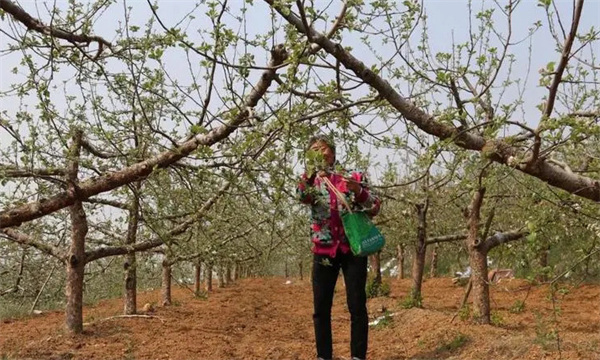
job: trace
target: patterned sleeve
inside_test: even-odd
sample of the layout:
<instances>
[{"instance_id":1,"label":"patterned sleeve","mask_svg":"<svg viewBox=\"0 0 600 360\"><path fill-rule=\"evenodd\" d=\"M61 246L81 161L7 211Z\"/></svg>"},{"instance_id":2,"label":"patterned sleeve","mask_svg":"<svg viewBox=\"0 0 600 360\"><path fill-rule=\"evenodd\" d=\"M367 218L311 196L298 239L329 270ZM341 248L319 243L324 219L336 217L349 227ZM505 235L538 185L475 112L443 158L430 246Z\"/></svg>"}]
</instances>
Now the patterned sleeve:
<instances>
[{"instance_id":1,"label":"patterned sleeve","mask_svg":"<svg viewBox=\"0 0 600 360\"><path fill-rule=\"evenodd\" d=\"M370 189L369 180L367 174L363 172L354 172L351 174L351 178L361 183L361 192L355 196L355 203L360 207L362 211L372 216L376 216L379 213L381 205L381 201L379 197L376 192Z\"/></svg>"}]
</instances>

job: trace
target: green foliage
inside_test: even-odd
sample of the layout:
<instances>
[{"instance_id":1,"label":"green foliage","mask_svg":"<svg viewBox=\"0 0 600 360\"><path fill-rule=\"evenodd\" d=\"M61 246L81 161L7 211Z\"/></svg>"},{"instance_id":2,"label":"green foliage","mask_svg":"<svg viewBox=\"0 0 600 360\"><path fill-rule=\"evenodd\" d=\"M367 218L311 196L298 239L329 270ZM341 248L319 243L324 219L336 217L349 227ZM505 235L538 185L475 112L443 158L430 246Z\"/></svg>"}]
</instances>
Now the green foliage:
<instances>
[{"instance_id":1,"label":"green foliage","mask_svg":"<svg viewBox=\"0 0 600 360\"><path fill-rule=\"evenodd\" d=\"M389 282L381 280L381 283L375 281L374 277L367 280L366 288L366 292L367 298L385 297L389 296L391 291Z\"/></svg>"},{"instance_id":2,"label":"green foliage","mask_svg":"<svg viewBox=\"0 0 600 360\"><path fill-rule=\"evenodd\" d=\"M438 352L451 352L455 351L459 349L465 345L470 341L470 338L466 335L462 333L458 333L452 340L439 346L436 350Z\"/></svg>"},{"instance_id":3,"label":"green foliage","mask_svg":"<svg viewBox=\"0 0 600 360\"><path fill-rule=\"evenodd\" d=\"M516 314L522 313L525 309L525 302L522 300L515 300L515 301L511 307L510 310L511 313Z\"/></svg>"},{"instance_id":4,"label":"green foliage","mask_svg":"<svg viewBox=\"0 0 600 360\"><path fill-rule=\"evenodd\" d=\"M458 315L459 313L459 317L462 321L466 321L470 319L472 315L470 306L467 304L466 304L459 310Z\"/></svg>"},{"instance_id":5,"label":"green foliage","mask_svg":"<svg viewBox=\"0 0 600 360\"><path fill-rule=\"evenodd\" d=\"M558 340L558 332L550 319L546 318L539 312L535 312L536 328L535 326L536 336L535 343L539 344L542 348L546 350L550 350L554 348Z\"/></svg>"},{"instance_id":6,"label":"green foliage","mask_svg":"<svg viewBox=\"0 0 600 360\"><path fill-rule=\"evenodd\" d=\"M378 317L378 322L374 327L379 330L389 327L393 324L393 318L391 313L387 310L386 310L383 315L379 318Z\"/></svg>"},{"instance_id":7,"label":"green foliage","mask_svg":"<svg viewBox=\"0 0 600 360\"><path fill-rule=\"evenodd\" d=\"M26 306L19 304L5 301L0 299L0 320L9 319L14 319L23 318L29 316L29 312Z\"/></svg>"},{"instance_id":8,"label":"green foliage","mask_svg":"<svg viewBox=\"0 0 600 360\"><path fill-rule=\"evenodd\" d=\"M504 319L499 312L495 311L492 311L490 315L490 320L492 325L497 326L501 326L505 325L505 321Z\"/></svg>"},{"instance_id":9,"label":"green foliage","mask_svg":"<svg viewBox=\"0 0 600 360\"><path fill-rule=\"evenodd\" d=\"M417 308L421 308L422 306L422 299L421 295L415 296L411 294L409 295L408 295L401 301L400 306L405 309Z\"/></svg>"}]
</instances>

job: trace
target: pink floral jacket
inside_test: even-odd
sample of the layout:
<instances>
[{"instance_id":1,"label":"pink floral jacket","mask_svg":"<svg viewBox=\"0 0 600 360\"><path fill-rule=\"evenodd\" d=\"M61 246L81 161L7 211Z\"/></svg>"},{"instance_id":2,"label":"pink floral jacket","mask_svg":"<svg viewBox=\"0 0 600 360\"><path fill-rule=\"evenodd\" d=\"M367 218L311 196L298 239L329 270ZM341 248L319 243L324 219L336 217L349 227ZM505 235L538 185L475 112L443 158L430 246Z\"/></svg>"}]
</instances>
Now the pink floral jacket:
<instances>
[{"instance_id":1,"label":"pink floral jacket","mask_svg":"<svg viewBox=\"0 0 600 360\"><path fill-rule=\"evenodd\" d=\"M350 248L346 238L342 223L341 216L347 209L338 200L335 195L319 177L308 178L306 174L303 174L297 188L297 194L301 202L310 206L311 216L311 239L314 245L312 251L316 254L334 257L339 249L344 253L350 252ZM328 175L330 182L345 195L347 203L351 205L352 211L363 211L372 216L378 215L380 208L380 199L369 188L367 177L363 172L353 171L344 175L353 179L361 184L361 192L357 195L348 189L342 175L337 173Z\"/></svg>"}]
</instances>

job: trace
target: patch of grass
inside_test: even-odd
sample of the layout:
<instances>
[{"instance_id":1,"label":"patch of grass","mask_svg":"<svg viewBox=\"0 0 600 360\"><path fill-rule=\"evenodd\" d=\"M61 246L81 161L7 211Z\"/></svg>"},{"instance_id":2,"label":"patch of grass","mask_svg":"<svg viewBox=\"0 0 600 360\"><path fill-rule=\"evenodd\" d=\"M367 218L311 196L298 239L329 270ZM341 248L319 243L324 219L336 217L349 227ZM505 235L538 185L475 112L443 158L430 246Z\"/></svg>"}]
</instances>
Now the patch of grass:
<instances>
[{"instance_id":1,"label":"patch of grass","mask_svg":"<svg viewBox=\"0 0 600 360\"><path fill-rule=\"evenodd\" d=\"M15 303L9 302L0 302L0 320L5 319L16 319L23 318L29 316L29 311L25 306L19 305Z\"/></svg>"},{"instance_id":2,"label":"patch of grass","mask_svg":"<svg viewBox=\"0 0 600 360\"><path fill-rule=\"evenodd\" d=\"M392 317L390 312L386 310L383 315L379 320L379 322L375 325L375 329L383 329L388 327L392 325L393 323L393 317Z\"/></svg>"},{"instance_id":3,"label":"patch of grass","mask_svg":"<svg viewBox=\"0 0 600 360\"><path fill-rule=\"evenodd\" d=\"M556 344L558 337L558 333L556 329L552 326L551 321L545 318L538 312L535 313L536 323L536 328L535 326L536 336L535 343L539 344L544 350L551 350Z\"/></svg>"},{"instance_id":4,"label":"patch of grass","mask_svg":"<svg viewBox=\"0 0 600 360\"><path fill-rule=\"evenodd\" d=\"M497 312L491 312L490 317L491 324L495 326L500 326L505 325L505 322L502 316Z\"/></svg>"},{"instance_id":5,"label":"patch of grass","mask_svg":"<svg viewBox=\"0 0 600 360\"><path fill-rule=\"evenodd\" d=\"M521 300L516 300L511 307L509 311L514 314L522 313L525 309L525 302Z\"/></svg>"},{"instance_id":6,"label":"patch of grass","mask_svg":"<svg viewBox=\"0 0 600 360\"><path fill-rule=\"evenodd\" d=\"M127 342L127 346L124 352L124 359L129 360L135 360L135 357L134 353L135 347L133 341L129 340Z\"/></svg>"},{"instance_id":7,"label":"patch of grass","mask_svg":"<svg viewBox=\"0 0 600 360\"><path fill-rule=\"evenodd\" d=\"M422 308L422 299L421 295L415 296L413 295L415 294L409 294L401 301L400 306L405 309L416 308Z\"/></svg>"},{"instance_id":8,"label":"patch of grass","mask_svg":"<svg viewBox=\"0 0 600 360\"><path fill-rule=\"evenodd\" d=\"M557 290L558 293L564 296L569 294L570 292L571 291L567 288L561 288Z\"/></svg>"},{"instance_id":9,"label":"patch of grass","mask_svg":"<svg viewBox=\"0 0 600 360\"><path fill-rule=\"evenodd\" d=\"M466 344L467 344L470 339L468 336L462 333L458 333L451 341L443 344L439 346L436 350L438 352L452 352L462 347Z\"/></svg>"},{"instance_id":10,"label":"patch of grass","mask_svg":"<svg viewBox=\"0 0 600 360\"><path fill-rule=\"evenodd\" d=\"M389 296L391 291L389 283L384 281L380 283L376 282L374 277L367 282L366 288L366 292L367 298L384 297Z\"/></svg>"},{"instance_id":11,"label":"patch of grass","mask_svg":"<svg viewBox=\"0 0 600 360\"><path fill-rule=\"evenodd\" d=\"M464 305L459 311L459 316L462 321L466 321L470 319L471 317L471 309L469 305L467 304L468 305Z\"/></svg>"}]
</instances>

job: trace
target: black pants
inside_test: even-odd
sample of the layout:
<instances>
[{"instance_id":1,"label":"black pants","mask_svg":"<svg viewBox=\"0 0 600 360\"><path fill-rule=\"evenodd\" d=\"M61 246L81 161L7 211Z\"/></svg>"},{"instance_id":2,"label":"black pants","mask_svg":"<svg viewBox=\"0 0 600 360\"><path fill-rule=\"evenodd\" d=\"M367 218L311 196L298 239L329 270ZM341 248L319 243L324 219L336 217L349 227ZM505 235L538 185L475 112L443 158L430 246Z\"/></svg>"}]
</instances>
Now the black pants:
<instances>
[{"instance_id":1,"label":"black pants","mask_svg":"<svg viewBox=\"0 0 600 360\"><path fill-rule=\"evenodd\" d=\"M352 253L342 254L339 250L335 258L323 255L314 255L312 278L314 301L314 323L317 352L317 356L326 359L332 359L332 344L331 313L334 291L340 268L343 272L346 289L347 304L351 315L351 356L361 359L366 359L368 340L368 316L366 306L366 296L365 289L367 274L367 257L355 257Z\"/></svg>"}]
</instances>

